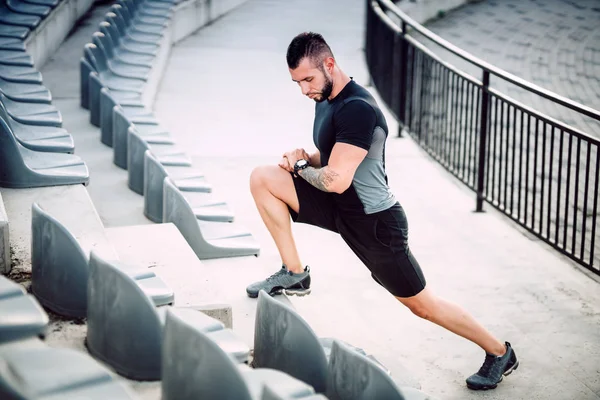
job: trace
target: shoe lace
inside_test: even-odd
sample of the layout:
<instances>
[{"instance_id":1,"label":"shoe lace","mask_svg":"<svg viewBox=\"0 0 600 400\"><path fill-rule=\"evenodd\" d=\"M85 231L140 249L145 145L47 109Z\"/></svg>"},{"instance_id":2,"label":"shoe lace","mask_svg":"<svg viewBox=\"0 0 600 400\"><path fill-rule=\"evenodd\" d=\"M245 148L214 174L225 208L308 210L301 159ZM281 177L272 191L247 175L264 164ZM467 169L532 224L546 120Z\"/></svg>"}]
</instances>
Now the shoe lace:
<instances>
[{"instance_id":1,"label":"shoe lace","mask_svg":"<svg viewBox=\"0 0 600 400\"><path fill-rule=\"evenodd\" d=\"M495 362L497 357L494 355L490 354L486 354L486 357L483 364L479 370L478 375L486 377L489 375L491 369Z\"/></svg>"},{"instance_id":2,"label":"shoe lace","mask_svg":"<svg viewBox=\"0 0 600 400\"><path fill-rule=\"evenodd\" d=\"M281 269L267 278L266 279L267 282L269 282L283 275L285 275L288 273L286 269L282 268Z\"/></svg>"}]
</instances>

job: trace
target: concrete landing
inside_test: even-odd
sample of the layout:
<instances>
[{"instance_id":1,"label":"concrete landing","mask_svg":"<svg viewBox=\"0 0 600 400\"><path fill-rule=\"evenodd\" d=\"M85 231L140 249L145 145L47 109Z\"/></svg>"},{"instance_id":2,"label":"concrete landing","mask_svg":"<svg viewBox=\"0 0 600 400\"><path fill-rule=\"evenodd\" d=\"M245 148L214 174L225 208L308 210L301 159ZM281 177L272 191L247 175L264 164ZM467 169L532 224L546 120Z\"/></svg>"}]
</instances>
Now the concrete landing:
<instances>
[{"instance_id":1,"label":"concrete landing","mask_svg":"<svg viewBox=\"0 0 600 400\"><path fill-rule=\"evenodd\" d=\"M336 336L375 355L398 377L407 367L419 380L425 392L443 399L599 399L600 395L600 375L597 361L600 356L600 303L597 280L492 210L482 214L474 214L475 196L430 159L410 138L396 139L396 122L387 114L390 131L386 158L391 187L406 211L411 229L411 244L433 291L464 306L498 337L513 343L522 366L495 390L481 393L467 390L464 379L479 369L485 353L473 344L411 314L372 280L369 273L338 236L312 227L298 225L293 228L303 262L312 266L313 293L305 298L291 298L294 305L320 336ZM322 2L315 0L296 1L249 0L246 4L175 46L154 108L159 119L192 154L194 162L205 172L217 195L233 205L237 221L249 227L263 246L257 263L247 263L253 278L263 278L279 268L280 260L267 230L263 227L248 189L250 171L259 164L275 164L284 151L300 147L312 150L313 102L301 96L299 88L291 81L285 61L286 46L295 34L311 29L322 33L332 48L340 66L360 84L369 84L363 55L364 1L357 0Z\"/></svg>"}]
</instances>

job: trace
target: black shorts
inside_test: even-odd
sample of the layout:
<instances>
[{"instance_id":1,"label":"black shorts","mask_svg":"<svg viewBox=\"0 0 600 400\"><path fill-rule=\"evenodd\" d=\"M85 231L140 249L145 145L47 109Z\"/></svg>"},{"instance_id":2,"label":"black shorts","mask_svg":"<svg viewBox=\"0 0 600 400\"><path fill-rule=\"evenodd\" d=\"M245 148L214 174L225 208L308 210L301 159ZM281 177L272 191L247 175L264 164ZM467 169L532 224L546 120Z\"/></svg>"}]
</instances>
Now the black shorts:
<instances>
[{"instance_id":1,"label":"black shorts","mask_svg":"<svg viewBox=\"0 0 600 400\"><path fill-rule=\"evenodd\" d=\"M293 221L312 225L338 233L353 251L371 272L372 278L396 297L412 297L424 289L426 283L422 270L410 251L408 244L408 229L407 220L404 212L399 202L386 210L372 214L360 214L354 215L347 213L341 215L331 194L322 191L314 187L300 177L292 177L299 202L299 214L288 207Z\"/></svg>"}]
</instances>

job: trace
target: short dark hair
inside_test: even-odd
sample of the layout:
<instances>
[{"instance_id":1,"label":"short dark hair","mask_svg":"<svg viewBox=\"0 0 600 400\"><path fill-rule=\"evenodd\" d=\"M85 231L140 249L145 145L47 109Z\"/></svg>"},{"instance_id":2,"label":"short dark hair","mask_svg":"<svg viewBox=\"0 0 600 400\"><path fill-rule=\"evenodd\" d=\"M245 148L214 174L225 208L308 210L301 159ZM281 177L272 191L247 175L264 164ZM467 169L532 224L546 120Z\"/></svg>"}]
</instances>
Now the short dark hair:
<instances>
[{"instance_id":1,"label":"short dark hair","mask_svg":"<svg viewBox=\"0 0 600 400\"><path fill-rule=\"evenodd\" d=\"M289 69L296 69L304 57L308 57L313 65L320 67L324 59L328 57L333 57L333 54L330 48L324 39L320 34L312 32L304 32L299 34L293 39L288 47L288 48L286 57Z\"/></svg>"}]
</instances>

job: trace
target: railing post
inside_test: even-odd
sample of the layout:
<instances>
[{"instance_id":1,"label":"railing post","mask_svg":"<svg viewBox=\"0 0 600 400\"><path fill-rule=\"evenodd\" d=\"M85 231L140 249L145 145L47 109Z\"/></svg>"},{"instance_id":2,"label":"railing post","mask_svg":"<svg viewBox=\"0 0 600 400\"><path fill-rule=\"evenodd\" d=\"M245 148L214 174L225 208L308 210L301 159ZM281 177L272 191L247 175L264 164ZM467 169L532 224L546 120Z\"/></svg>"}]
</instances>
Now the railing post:
<instances>
[{"instance_id":1,"label":"railing post","mask_svg":"<svg viewBox=\"0 0 600 400\"><path fill-rule=\"evenodd\" d=\"M407 78L408 48L406 38L407 24L402 19L401 26L402 31L400 34L400 54L399 77L400 81L399 96L399 111L398 115L399 123L398 137L403 137L403 132L406 125L406 120Z\"/></svg>"},{"instance_id":2,"label":"railing post","mask_svg":"<svg viewBox=\"0 0 600 400\"><path fill-rule=\"evenodd\" d=\"M487 138L488 118L489 112L488 108L489 104L489 91L488 93L489 86L490 74L488 70L483 70L483 81L481 101L480 130L478 161L477 189L476 212L483 212L483 208L485 184L485 167L487 143Z\"/></svg>"}]
</instances>

